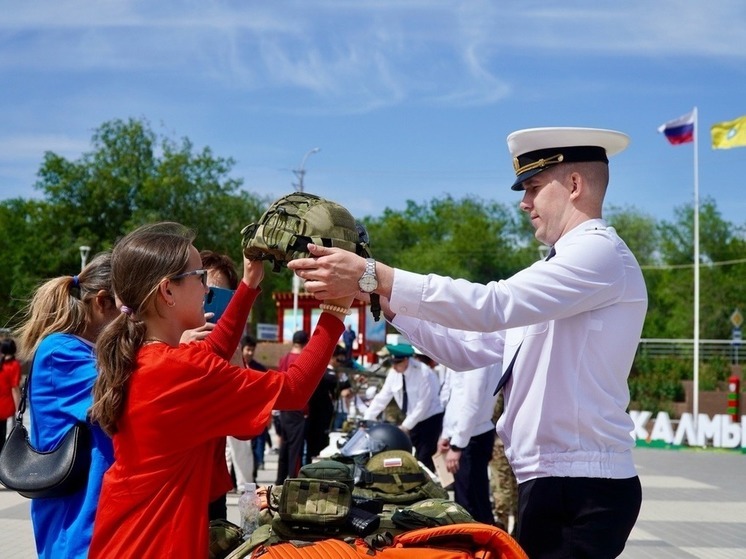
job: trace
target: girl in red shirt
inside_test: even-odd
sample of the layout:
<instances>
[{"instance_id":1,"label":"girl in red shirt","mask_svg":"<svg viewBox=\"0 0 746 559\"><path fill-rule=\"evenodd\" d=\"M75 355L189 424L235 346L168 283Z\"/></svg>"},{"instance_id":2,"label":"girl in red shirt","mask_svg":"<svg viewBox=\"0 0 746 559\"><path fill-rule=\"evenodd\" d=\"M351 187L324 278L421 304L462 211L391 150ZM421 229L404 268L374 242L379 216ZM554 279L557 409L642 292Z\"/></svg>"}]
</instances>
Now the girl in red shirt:
<instances>
[{"instance_id":1,"label":"girl in red shirt","mask_svg":"<svg viewBox=\"0 0 746 559\"><path fill-rule=\"evenodd\" d=\"M183 331L204 325L205 273L190 231L175 222L143 226L121 239L112 252L112 282L122 314L103 331L96 346L99 372L91 415L113 438L115 463L105 474L89 558L132 557L208 557L208 503L233 485L224 465L223 437L230 435L247 438L259 435L267 424L272 409L289 410L303 408L319 381L344 328L342 321L354 296L328 301L308 346L288 372L261 372L232 365L229 361L238 343L264 273L262 261L244 260L244 277L221 319L205 340L179 344Z\"/></svg>"}]
</instances>

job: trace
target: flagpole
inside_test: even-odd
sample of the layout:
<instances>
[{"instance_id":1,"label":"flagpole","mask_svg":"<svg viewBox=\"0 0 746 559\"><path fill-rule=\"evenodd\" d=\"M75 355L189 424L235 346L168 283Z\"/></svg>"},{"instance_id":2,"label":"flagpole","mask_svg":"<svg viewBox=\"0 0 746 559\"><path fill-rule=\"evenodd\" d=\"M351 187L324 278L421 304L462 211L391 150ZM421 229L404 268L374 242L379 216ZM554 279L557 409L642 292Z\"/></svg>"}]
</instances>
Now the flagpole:
<instances>
[{"instance_id":1,"label":"flagpole","mask_svg":"<svg viewBox=\"0 0 746 559\"><path fill-rule=\"evenodd\" d=\"M700 322L699 318L700 302L700 263L699 230L699 192L698 169L698 110L695 105L693 112L694 116L694 210L693 217L694 241L694 317L693 334L694 338L693 367L693 382L694 386L693 395L693 418L695 431L698 425L699 405L699 386Z\"/></svg>"}]
</instances>

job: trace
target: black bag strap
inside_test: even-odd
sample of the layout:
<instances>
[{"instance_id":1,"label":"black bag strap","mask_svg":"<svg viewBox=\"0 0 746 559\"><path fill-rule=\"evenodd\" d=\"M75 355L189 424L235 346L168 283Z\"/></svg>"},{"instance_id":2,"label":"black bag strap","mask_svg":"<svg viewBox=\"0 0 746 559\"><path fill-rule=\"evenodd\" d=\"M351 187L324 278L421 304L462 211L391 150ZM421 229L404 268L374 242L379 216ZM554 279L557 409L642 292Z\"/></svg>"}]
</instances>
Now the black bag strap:
<instances>
[{"instance_id":1,"label":"black bag strap","mask_svg":"<svg viewBox=\"0 0 746 559\"><path fill-rule=\"evenodd\" d=\"M30 386L31 376L33 368L34 359L33 356L29 364L28 374L25 379L23 387L16 417L16 422L22 425L23 423L23 414L25 413L27 402L29 386Z\"/></svg>"}]
</instances>

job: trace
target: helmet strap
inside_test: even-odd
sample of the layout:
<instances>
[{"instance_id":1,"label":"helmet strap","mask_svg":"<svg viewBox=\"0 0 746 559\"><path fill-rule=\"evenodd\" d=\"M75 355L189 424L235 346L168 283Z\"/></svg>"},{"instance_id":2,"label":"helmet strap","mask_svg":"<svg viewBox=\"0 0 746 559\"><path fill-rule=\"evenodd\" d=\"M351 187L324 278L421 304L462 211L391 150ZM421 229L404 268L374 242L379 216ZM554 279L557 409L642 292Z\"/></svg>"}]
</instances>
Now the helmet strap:
<instances>
[{"instance_id":1,"label":"helmet strap","mask_svg":"<svg viewBox=\"0 0 746 559\"><path fill-rule=\"evenodd\" d=\"M371 308L371 312L376 322L380 320L381 312L380 300L380 296L375 293L371 293L370 296Z\"/></svg>"}]
</instances>

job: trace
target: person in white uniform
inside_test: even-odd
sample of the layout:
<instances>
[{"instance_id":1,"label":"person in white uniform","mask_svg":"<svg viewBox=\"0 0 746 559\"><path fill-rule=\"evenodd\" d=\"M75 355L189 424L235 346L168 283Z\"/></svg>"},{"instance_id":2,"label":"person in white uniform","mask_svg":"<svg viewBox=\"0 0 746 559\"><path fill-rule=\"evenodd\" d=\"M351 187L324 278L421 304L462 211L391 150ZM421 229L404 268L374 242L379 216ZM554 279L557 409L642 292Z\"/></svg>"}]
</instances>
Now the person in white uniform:
<instances>
[{"instance_id":1,"label":"person in white uniform","mask_svg":"<svg viewBox=\"0 0 746 559\"><path fill-rule=\"evenodd\" d=\"M439 397L439 384L437 375L427 366L413 358L414 348L408 344L391 344L386 346L389 353L392 364L380 391L376 394L365 412L364 419L369 420L375 419L381 414L393 398L406 417L400 427L410 438L415 449L415 458L432 471L436 471L432 457L436 453L438 441L442 428L444 409Z\"/></svg>"},{"instance_id":2,"label":"person in white uniform","mask_svg":"<svg viewBox=\"0 0 746 559\"><path fill-rule=\"evenodd\" d=\"M447 390L448 396L443 423L443 429L438 445L439 452L446 454L445 458L447 470L454 474L454 500L465 508L475 520L489 524L495 524L490 498L489 465L492 455L495 436L495 428L492 417L497 396L493 391L499 380L501 372L499 365L493 365L470 371L464 374L452 373L447 376Z\"/></svg>"},{"instance_id":3,"label":"person in white uniform","mask_svg":"<svg viewBox=\"0 0 746 559\"><path fill-rule=\"evenodd\" d=\"M625 149L630 139L618 131L582 128L539 128L516 131L507 137L516 177L511 189L524 192L519 207L527 213L539 241L551 248L548 260L538 262L507 279L482 285L459 279L416 274L365 259L338 249L310 246L313 257L292 261L289 266L305 280L305 289L319 297L334 297L357 290L380 294L386 318L415 345L451 369L466 370L502 361L505 409L496 426L519 484L519 508L516 537L532 559L550 557L616 557L621 553L640 511L641 490L632 456L632 422L626 410L630 399L627 380L639 340L647 307L647 292L639 264L622 239L602 218L602 206L609 179L608 157Z\"/></svg>"}]
</instances>

